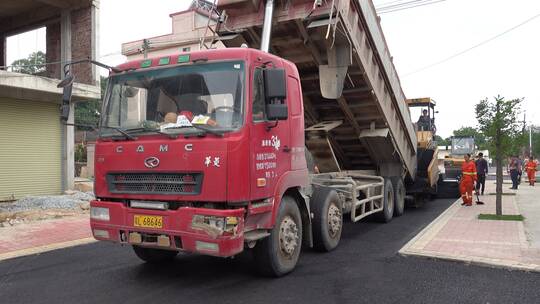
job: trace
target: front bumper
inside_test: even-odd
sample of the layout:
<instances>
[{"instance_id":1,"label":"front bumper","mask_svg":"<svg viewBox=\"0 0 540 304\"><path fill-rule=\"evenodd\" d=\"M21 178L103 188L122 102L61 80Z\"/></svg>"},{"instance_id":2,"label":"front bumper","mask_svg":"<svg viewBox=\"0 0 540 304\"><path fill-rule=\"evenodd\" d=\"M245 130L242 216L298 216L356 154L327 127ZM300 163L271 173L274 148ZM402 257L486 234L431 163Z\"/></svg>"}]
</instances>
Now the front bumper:
<instances>
[{"instance_id":1,"label":"front bumper","mask_svg":"<svg viewBox=\"0 0 540 304\"><path fill-rule=\"evenodd\" d=\"M243 218L245 209L214 209L183 207L176 210L155 210L130 208L119 202L97 201L91 201L91 207L109 208L109 221L90 219L90 224L94 237L98 240L109 241L163 249L193 252L222 257L234 256L242 251L244 247L244 238L243 234L244 224ZM233 232L219 235L204 229L192 227L192 220L194 215L200 215L220 217L238 217L238 222ZM162 216L163 222L163 228L143 228L134 226L134 215ZM134 242L134 238L130 238L131 234L143 236ZM155 239L161 241L145 241Z\"/></svg>"}]
</instances>

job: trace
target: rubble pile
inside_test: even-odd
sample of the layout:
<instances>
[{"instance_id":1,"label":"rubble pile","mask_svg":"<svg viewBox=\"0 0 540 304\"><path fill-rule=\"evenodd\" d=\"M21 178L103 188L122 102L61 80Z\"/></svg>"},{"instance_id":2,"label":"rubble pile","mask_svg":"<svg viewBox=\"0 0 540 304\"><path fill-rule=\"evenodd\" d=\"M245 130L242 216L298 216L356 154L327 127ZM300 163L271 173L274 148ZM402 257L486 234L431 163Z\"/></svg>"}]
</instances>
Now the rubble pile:
<instances>
[{"instance_id":1,"label":"rubble pile","mask_svg":"<svg viewBox=\"0 0 540 304\"><path fill-rule=\"evenodd\" d=\"M0 203L0 227L12 226L29 220L42 219L72 215L83 212L88 212L91 200L95 199L93 192L84 192L73 190L67 190L64 195L44 196L28 196L14 202L6 203Z\"/></svg>"}]
</instances>

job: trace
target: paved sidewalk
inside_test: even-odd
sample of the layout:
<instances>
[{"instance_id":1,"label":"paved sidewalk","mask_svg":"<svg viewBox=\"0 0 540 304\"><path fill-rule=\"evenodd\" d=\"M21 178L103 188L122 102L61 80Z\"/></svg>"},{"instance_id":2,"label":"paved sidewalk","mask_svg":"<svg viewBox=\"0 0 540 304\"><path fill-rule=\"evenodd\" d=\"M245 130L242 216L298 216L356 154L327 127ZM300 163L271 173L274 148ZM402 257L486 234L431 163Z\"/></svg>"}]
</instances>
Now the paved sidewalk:
<instances>
[{"instance_id":1,"label":"paved sidewalk","mask_svg":"<svg viewBox=\"0 0 540 304\"><path fill-rule=\"evenodd\" d=\"M507 185L503 183L503 192L517 194L515 195L503 195L503 214L521 214L526 218L524 222L513 221L480 220L476 219L479 213L495 214L495 195L487 195L489 193L495 193L495 181L488 180L486 184L486 195L479 198L486 204L469 207L461 206L461 198L452 204L449 208L402 248L399 252L404 255L413 255L459 261L478 264L540 272L540 203L537 199L540 195L540 185L533 187L523 182L517 191L510 190Z\"/></svg>"},{"instance_id":2,"label":"paved sidewalk","mask_svg":"<svg viewBox=\"0 0 540 304\"><path fill-rule=\"evenodd\" d=\"M44 252L48 251L77 245L89 243L94 241L89 225L89 214L79 216L67 217L59 219L38 221L8 227L0 228L0 261L11 258Z\"/></svg>"}]
</instances>

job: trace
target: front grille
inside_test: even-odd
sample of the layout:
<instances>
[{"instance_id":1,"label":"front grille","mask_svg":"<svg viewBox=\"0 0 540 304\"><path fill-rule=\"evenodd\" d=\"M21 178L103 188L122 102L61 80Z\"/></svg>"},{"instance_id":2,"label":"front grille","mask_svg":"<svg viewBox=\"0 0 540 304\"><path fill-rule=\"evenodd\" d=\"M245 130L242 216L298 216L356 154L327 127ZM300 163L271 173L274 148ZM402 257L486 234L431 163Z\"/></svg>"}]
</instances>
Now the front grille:
<instances>
[{"instance_id":1,"label":"front grille","mask_svg":"<svg viewBox=\"0 0 540 304\"><path fill-rule=\"evenodd\" d=\"M109 192L123 194L123 193L136 194L171 194L194 195L199 194L201 190L202 180L203 176L202 173L109 173L107 177Z\"/></svg>"}]
</instances>

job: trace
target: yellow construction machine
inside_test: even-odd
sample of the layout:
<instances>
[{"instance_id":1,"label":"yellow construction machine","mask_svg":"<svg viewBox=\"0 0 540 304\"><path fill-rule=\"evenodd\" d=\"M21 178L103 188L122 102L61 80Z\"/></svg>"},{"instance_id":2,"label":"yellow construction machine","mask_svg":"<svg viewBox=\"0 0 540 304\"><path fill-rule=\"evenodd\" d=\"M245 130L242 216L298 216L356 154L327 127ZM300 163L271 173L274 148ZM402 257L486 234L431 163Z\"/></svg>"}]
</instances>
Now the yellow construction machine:
<instances>
[{"instance_id":1,"label":"yellow construction machine","mask_svg":"<svg viewBox=\"0 0 540 304\"><path fill-rule=\"evenodd\" d=\"M435 110L436 102L432 99L428 97L424 98L407 99L406 102L410 110L414 108L420 108L420 115L417 122L414 125L416 130L417 140L417 176L412 187L408 187L408 194L414 196L414 201L422 201L421 197L425 194L436 195L438 190L439 173L438 160L438 150L436 142L434 138L436 132L435 121ZM413 113L418 111L410 111Z\"/></svg>"}]
</instances>

